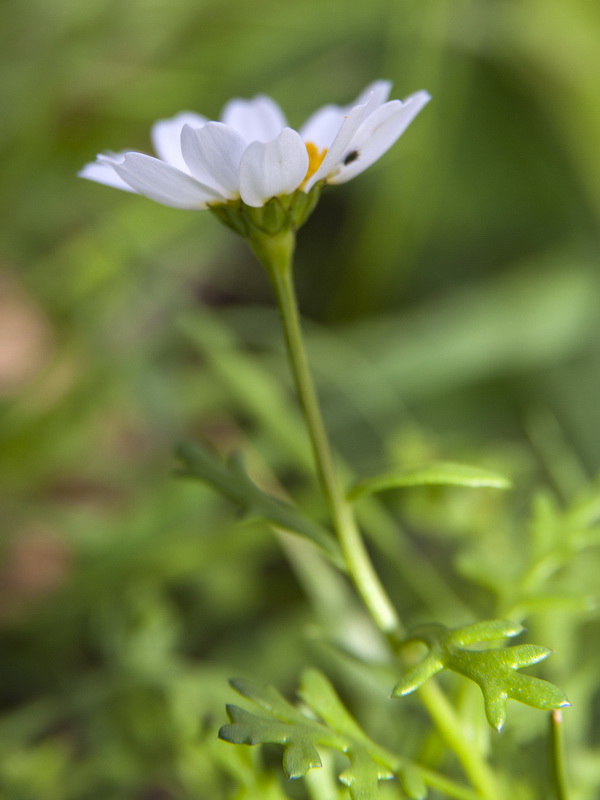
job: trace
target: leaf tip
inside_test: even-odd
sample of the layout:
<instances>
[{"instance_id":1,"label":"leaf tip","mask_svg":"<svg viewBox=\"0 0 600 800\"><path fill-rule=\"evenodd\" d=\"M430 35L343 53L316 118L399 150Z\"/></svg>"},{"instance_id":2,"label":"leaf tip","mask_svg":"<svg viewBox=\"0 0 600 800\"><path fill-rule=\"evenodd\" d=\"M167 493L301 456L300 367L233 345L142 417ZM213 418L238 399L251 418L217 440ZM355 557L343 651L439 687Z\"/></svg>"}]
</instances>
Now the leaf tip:
<instances>
[{"instance_id":1,"label":"leaf tip","mask_svg":"<svg viewBox=\"0 0 600 800\"><path fill-rule=\"evenodd\" d=\"M225 742L232 743L242 743L236 735L236 728L233 715L230 713L230 709L229 705L226 709L231 722L220 727L217 736L217 738Z\"/></svg>"},{"instance_id":2,"label":"leaf tip","mask_svg":"<svg viewBox=\"0 0 600 800\"><path fill-rule=\"evenodd\" d=\"M227 734L227 730L230 726L228 725L224 725L219 728L219 730L217 734L217 738L223 741L229 741Z\"/></svg>"},{"instance_id":3,"label":"leaf tip","mask_svg":"<svg viewBox=\"0 0 600 800\"><path fill-rule=\"evenodd\" d=\"M498 620L496 624L499 637L514 638L526 632L526 628L521 623L510 620Z\"/></svg>"},{"instance_id":4,"label":"leaf tip","mask_svg":"<svg viewBox=\"0 0 600 800\"><path fill-rule=\"evenodd\" d=\"M252 693L251 687L250 683L246 680L242 678L230 678L228 682L231 687L239 694L244 697L250 698Z\"/></svg>"},{"instance_id":5,"label":"leaf tip","mask_svg":"<svg viewBox=\"0 0 600 800\"><path fill-rule=\"evenodd\" d=\"M318 752L312 744L300 741L292 741L287 744L284 751L283 762L283 769L289 780L296 780L304 777L309 770L322 767L322 762Z\"/></svg>"},{"instance_id":6,"label":"leaf tip","mask_svg":"<svg viewBox=\"0 0 600 800\"><path fill-rule=\"evenodd\" d=\"M502 693L496 696L492 697L484 690L484 701L485 713L488 721L492 728L496 729L498 733L502 733L506 719L506 695Z\"/></svg>"},{"instance_id":7,"label":"leaf tip","mask_svg":"<svg viewBox=\"0 0 600 800\"><path fill-rule=\"evenodd\" d=\"M416 687L411 685L406 685L406 682L400 681L394 686L389 699L393 699L406 696L414 691Z\"/></svg>"}]
</instances>

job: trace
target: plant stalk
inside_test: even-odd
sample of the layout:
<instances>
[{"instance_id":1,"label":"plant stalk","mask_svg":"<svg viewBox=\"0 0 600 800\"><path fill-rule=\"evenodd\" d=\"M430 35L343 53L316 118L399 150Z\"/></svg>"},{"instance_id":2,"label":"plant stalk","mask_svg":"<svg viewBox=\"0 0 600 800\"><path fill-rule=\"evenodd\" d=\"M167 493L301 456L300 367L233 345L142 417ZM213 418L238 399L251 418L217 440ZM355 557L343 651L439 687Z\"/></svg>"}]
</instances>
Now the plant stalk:
<instances>
[{"instance_id":1,"label":"plant stalk","mask_svg":"<svg viewBox=\"0 0 600 800\"><path fill-rule=\"evenodd\" d=\"M388 637L400 637L403 630L400 620L374 569L354 517L353 511L342 490L309 368L301 330L300 321L294 287L292 264L295 240L294 231L285 231L275 236L269 236L259 242L252 241L254 252L267 269L274 290L282 324L288 356L300 403L308 429L318 473L337 537L340 543L348 572L366 606L380 630Z\"/></svg>"},{"instance_id":2,"label":"plant stalk","mask_svg":"<svg viewBox=\"0 0 600 800\"><path fill-rule=\"evenodd\" d=\"M295 236L293 231L288 230L275 235L251 239L251 245L258 258L267 269L274 291L280 315L289 360L300 403L307 426L319 477L349 575L378 628L384 633L395 652L404 632L402 623L375 571L355 519L352 507L342 490L309 368L301 328L293 280L293 259ZM500 800L493 773L463 732L459 720L450 704L434 682L430 680L420 691L420 696L440 733L457 756L477 793L484 800Z\"/></svg>"},{"instance_id":3,"label":"plant stalk","mask_svg":"<svg viewBox=\"0 0 600 800\"><path fill-rule=\"evenodd\" d=\"M471 783L483 800L501 800L499 791L495 777L485 760L480 757L475 744L468 739L463 730L460 719L435 680L430 678L418 691L419 696L435 724L438 731L451 750L455 753Z\"/></svg>"}]
</instances>

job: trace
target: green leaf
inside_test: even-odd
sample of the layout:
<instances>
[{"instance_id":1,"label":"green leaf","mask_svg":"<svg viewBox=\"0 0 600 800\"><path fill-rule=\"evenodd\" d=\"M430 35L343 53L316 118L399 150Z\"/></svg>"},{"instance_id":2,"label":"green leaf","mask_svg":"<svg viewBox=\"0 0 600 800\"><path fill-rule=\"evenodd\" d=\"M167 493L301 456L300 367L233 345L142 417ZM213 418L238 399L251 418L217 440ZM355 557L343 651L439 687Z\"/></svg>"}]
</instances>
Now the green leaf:
<instances>
[{"instance_id":1,"label":"green leaf","mask_svg":"<svg viewBox=\"0 0 600 800\"><path fill-rule=\"evenodd\" d=\"M494 472L476 467L450 462L434 462L429 464L411 467L399 468L383 474L366 479L356 484L349 492L348 499L355 500L367 494L371 494L389 489L433 485L449 485L466 487L508 489L512 485L508 479Z\"/></svg>"},{"instance_id":2,"label":"green leaf","mask_svg":"<svg viewBox=\"0 0 600 800\"><path fill-rule=\"evenodd\" d=\"M502 620L492 620L474 623L470 625L450 630L448 636L449 641L454 645L462 647L482 642L493 641L500 641L506 638L511 638L520 634L525 630L521 624L512 621Z\"/></svg>"},{"instance_id":3,"label":"green leaf","mask_svg":"<svg viewBox=\"0 0 600 800\"><path fill-rule=\"evenodd\" d=\"M341 702L331 684L321 672L312 669L305 671L302 677L300 688L298 692L299 696L309 707L313 709L328 726L341 734L358 740L366 737L360 727Z\"/></svg>"},{"instance_id":4,"label":"green leaf","mask_svg":"<svg viewBox=\"0 0 600 800\"><path fill-rule=\"evenodd\" d=\"M227 711L231 724L223 726L218 733L220 738L231 743L253 745L264 743L284 744L283 768L289 779L300 778L313 768L322 766L318 752L312 743L314 731L310 724L290 723L255 715L235 705L227 705Z\"/></svg>"},{"instance_id":5,"label":"green leaf","mask_svg":"<svg viewBox=\"0 0 600 800\"><path fill-rule=\"evenodd\" d=\"M250 516L262 519L286 531L306 537L316 544L340 569L345 570L344 562L334 537L325 529L303 516L295 507L265 493L254 484L246 473L241 456L237 454L227 463L222 462L216 454L198 444L184 443L176 447L176 455L182 464L177 474L200 480L210 485L217 491L240 507Z\"/></svg>"},{"instance_id":6,"label":"green leaf","mask_svg":"<svg viewBox=\"0 0 600 800\"><path fill-rule=\"evenodd\" d=\"M379 780L390 780L393 776L390 772L379 767L365 750L356 750L351 759L351 765L339 775L339 780L350 789L350 794L353 800L370 800L377 797Z\"/></svg>"},{"instance_id":7,"label":"green leaf","mask_svg":"<svg viewBox=\"0 0 600 800\"><path fill-rule=\"evenodd\" d=\"M413 631L409 639L423 641L429 648L429 654L397 683L392 693L393 698L403 696L419 688L427 679L443 669L449 669L476 682L482 690L486 714L490 724L498 730L502 729L506 716L506 702L509 698L546 711L570 705L563 691L547 681L517 673L522 667L529 666L547 658L552 653L549 649L536 645L520 645L495 649L470 650L465 648L470 645L515 636L523 631L522 625L502 620L491 620L455 629L449 629L441 625L431 625L421 626Z\"/></svg>"},{"instance_id":8,"label":"green leaf","mask_svg":"<svg viewBox=\"0 0 600 800\"><path fill-rule=\"evenodd\" d=\"M356 741L364 741L366 749L372 744L360 727L344 706L330 683L320 671L308 670L304 673L298 694L304 701L331 729ZM393 778L393 773L377 764L372 760L362 759L361 751L357 751L354 763L339 776L341 781L349 787L353 787L357 797L361 797L360 791L371 791L371 784L376 786L379 781ZM400 772L400 776L406 795L413 800L420 800L426 796L427 790L419 772L409 764L405 764Z\"/></svg>"},{"instance_id":9,"label":"green leaf","mask_svg":"<svg viewBox=\"0 0 600 800\"><path fill-rule=\"evenodd\" d=\"M261 687L247 681L236 680L231 683L238 692L267 712L270 716L260 716L233 705L227 707L230 724L224 725L219 732L219 738L232 743L254 745L264 743L280 744L284 747L283 768L289 779L300 778L311 769L321 765L318 747L327 747L338 751L348 759L350 765L339 774L339 780L348 787L352 800L376 800L379 781L392 779L397 774L404 785L410 789L409 796L416 799L425 797L425 785L416 766L399 758L375 743L368 737L343 705L329 681L319 672L309 669L302 678L299 694L305 705L301 710L287 701L272 687Z\"/></svg>"}]
</instances>

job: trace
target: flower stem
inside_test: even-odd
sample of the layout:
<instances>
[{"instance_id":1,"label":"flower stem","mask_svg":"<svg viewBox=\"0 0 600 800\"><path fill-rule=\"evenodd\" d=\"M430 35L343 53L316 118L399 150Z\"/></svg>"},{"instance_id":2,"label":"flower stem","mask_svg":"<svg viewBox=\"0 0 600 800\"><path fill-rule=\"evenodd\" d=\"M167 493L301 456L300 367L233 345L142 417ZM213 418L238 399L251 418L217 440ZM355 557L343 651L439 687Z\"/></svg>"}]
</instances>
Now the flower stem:
<instances>
[{"instance_id":1,"label":"flower stem","mask_svg":"<svg viewBox=\"0 0 600 800\"><path fill-rule=\"evenodd\" d=\"M349 575L378 628L385 634L394 651L404 633L402 623L375 571L355 520L353 510L341 487L310 371L302 334L294 287L292 266L295 238L294 231L287 230L275 235L255 236L249 241L253 250L268 272L275 294L282 324L289 360L301 406L308 429L318 473ZM465 735L455 711L435 683L430 681L420 689L420 695L436 726L450 748L455 752L479 797L483 800L500 800L493 774L474 746Z\"/></svg>"},{"instance_id":2,"label":"flower stem","mask_svg":"<svg viewBox=\"0 0 600 800\"><path fill-rule=\"evenodd\" d=\"M380 630L389 637L401 636L401 624L398 616L374 569L354 517L353 511L342 490L309 368L302 335L293 281L292 263L295 240L294 232L288 230L277 235L252 240L251 244L257 256L267 269L274 290L281 319L289 360L301 406L308 429L318 473L348 572L369 611Z\"/></svg>"}]
</instances>

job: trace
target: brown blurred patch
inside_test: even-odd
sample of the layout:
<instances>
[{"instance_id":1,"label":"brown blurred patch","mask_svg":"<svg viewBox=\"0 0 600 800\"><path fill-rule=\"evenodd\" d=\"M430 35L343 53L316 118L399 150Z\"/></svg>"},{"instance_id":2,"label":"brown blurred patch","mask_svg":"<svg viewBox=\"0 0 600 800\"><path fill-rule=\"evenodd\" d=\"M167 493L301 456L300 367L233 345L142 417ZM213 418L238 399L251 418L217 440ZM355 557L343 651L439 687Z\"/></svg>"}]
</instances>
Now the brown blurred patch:
<instances>
[{"instance_id":1,"label":"brown blurred patch","mask_svg":"<svg viewBox=\"0 0 600 800\"><path fill-rule=\"evenodd\" d=\"M63 505L82 508L86 507L91 508L98 512L104 511L109 512L122 508L128 496L124 487L101 482L84 476L68 475L60 477L49 485L48 494L52 500Z\"/></svg>"},{"instance_id":2,"label":"brown blurred patch","mask_svg":"<svg viewBox=\"0 0 600 800\"><path fill-rule=\"evenodd\" d=\"M40 371L47 361L52 349L52 332L49 324L36 304L16 282L14 278L5 273L0 272L0 395L9 396L17 392Z\"/></svg>"},{"instance_id":3,"label":"brown blurred patch","mask_svg":"<svg viewBox=\"0 0 600 800\"><path fill-rule=\"evenodd\" d=\"M26 611L30 604L40 600L58 589L64 582L69 574L72 560L70 549L64 540L52 530L43 526L36 526L20 533L7 544L0 567L0 619L13 619Z\"/></svg>"}]
</instances>

